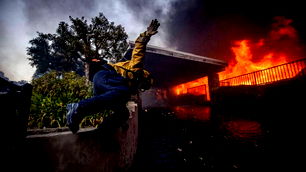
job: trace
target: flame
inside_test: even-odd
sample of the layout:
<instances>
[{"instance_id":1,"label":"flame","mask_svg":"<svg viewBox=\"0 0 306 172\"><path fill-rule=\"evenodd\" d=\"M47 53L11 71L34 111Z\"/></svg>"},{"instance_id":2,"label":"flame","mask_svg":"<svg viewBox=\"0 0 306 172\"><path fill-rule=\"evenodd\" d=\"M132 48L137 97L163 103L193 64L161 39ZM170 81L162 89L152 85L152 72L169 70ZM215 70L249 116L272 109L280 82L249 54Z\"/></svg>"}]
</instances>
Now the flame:
<instances>
[{"instance_id":1,"label":"flame","mask_svg":"<svg viewBox=\"0 0 306 172\"><path fill-rule=\"evenodd\" d=\"M180 95L185 94L200 95L206 95L206 98L209 102L210 98L208 87L208 77L203 77L192 81L175 86L172 90L174 90L175 95ZM200 89L203 88L205 89ZM203 86L205 87L202 87Z\"/></svg>"},{"instance_id":2,"label":"flame","mask_svg":"<svg viewBox=\"0 0 306 172\"><path fill-rule=\"evenodd\" d=\"M299 64L295 64L284 66L277 66L279 65L288 63L290 61L298 59L302 52L302 48L299 44L297 33L295 29L291 26L292 20L279 16L274 18L275 22L271 26L272 30L268 33L266 38L261 38L257 41L253 41L247 39L235 41L231 49L234 55L227 68L222 72L218 72L220 81L227 79L223 84L226 85L247 85L264 84L264 83L277 81L283 79L291 78L297 75L303 68L303 66ZM210 100L208 84L208 77L203 77L192 81L178 85L173 88L175 95L190 94L196 95L203 94L207 94L207 100ZM200 91L197 89L192 89L200 86L204 86L205 90ZM239 78L231 80L230 78L235 77L245 75ZM269 69L269 71L263 70L265 69Z\"/></svg>"},{"instance_id":3,"label":"flame","mask_svg":"<svg viewBox=\"0 0 306 172\"><path fill-rule=\"evenodd\" d=\"M247 39L243 40L235 41L234 45L231 49L234 55L234 59L230 62L228 67L224 71L219 73L219 80L222 80L266 69L283 64L288 63L289 59L291 61L295 59L300 56L302 49L298 42L297 32L294 27L291 26L292 20L280 16L274 18L275 22L271 26L271 30L266 38L262 38L257 42L252 41ZM272 82L283 79L289 78L294 76L296 74L290 73L288 77L287 71L277 71L271 70L272 71L267 71L257 72L251 76L247 76L234 80L227 80L227 85L245 85L262 84L266 82ZM282 72L287 74L280 74L277 72ZM285 66L289 68L291 66Z\"/></svg>"},{"instance_id":4,"label":"flame","mask_svg":"<svg viewBox=\"0 0 306 172\"><path fill-rule=\"evenodd\" d=\"M282 53L272 52L266 52L266 54L258 61L254 61L253 55L251 50L252 50L249 40L240 40L242 41L237 41L235 42L235 46L231 48L233 52L235 55L235 62L231 62L228 67L224 71L219 73L219 79L222 80L236 76L237 76L248 73L265 69L282 64L287 63L287 57L286 55ZM264 40L260 40L256 45L260 47L264 46ZM252 47L255 49L256 49L256 47ZM262 77L264 76L260 76L258 77Z\"/></svg>"},{"instance_id":5,"label":"flame","mask_svg":"<svg viewBox=\"0 0 306 172\"><path fill-rule=\"evenodd\" d=\"M256 43L251 44L251 40L244 40L236 41L234 45L231 49L235 56L235 60L230 63L228 67L224 71L219 73L219 80L223 80L229 78L265 69L270 67L275 66L282 64L287 63L287 57L284 53L274 52L273 51L265 52L264 53L261 58L257 58L257 62L253 55L252 50L261 49L265 44L265 39L261 39ZM175 95L187 94L187 93L195 95L203 94L207 94L207 99L209 102L210 98L208 84L208 77L204 77L185 83L184 83L174 87ZM246 78L239 81L239 83L234 83L237 85L242 85L240 84L249 85L254 84ZM206 90L193 92L187 90L193 90L191 89L204 85ZM263 73L256 76L260 80L262 80L267 76ZM274 77L279 77L278 75ZM277 78L280 79L282 78Z\"/></svg>"}]
</instances>

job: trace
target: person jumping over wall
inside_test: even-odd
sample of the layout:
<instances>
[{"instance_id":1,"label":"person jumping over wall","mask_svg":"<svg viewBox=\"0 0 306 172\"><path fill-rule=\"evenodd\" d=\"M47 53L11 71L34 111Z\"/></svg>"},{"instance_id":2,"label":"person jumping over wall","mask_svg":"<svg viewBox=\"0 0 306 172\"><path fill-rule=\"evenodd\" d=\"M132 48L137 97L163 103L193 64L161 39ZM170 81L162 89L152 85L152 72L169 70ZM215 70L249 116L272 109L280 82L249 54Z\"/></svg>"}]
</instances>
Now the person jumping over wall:
<instances>
[{"instance_id":1,"label":"person jumping over wall","mask_svg":"<svg viewBox=\"0 0 306 172\"><path fill-rule=\"evenodd\" d=\"M104 109L108 109L117 110L121 112L127 112L125 113L120 113L121 116L119 118L126 121L129 115L126 106L127 102L131 96L131 95L135 94L140 90L148 90L151 86L153 82L151 75L147 70L143 69L143 64L145 56L146 46L152 36L156 34L160 24L155 18L150 24L145 32L141 33L135 42L135 46L133 50L131 59L123 62L119 62L114 64L103 64L103 69L99 71L94 75L93 80L93 84L94 96L91 98L82 100L76 103L72 103L67 105L67 112L66 116L67 120L67 124L70 130L75 134L79 129L79 125L83 118L89 114L93 114L103 110Z\"/></svg>"}]
</instances>

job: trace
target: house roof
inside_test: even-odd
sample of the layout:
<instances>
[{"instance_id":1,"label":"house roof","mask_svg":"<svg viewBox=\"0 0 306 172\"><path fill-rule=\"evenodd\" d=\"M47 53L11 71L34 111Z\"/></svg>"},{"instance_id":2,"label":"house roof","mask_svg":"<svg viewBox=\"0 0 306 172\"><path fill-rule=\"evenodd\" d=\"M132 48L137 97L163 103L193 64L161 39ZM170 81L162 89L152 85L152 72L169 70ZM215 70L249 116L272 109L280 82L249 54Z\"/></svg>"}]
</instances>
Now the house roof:
<instances>
[{"instance_id":1,"label":"house roof","mask_svg":"<svg viewBox=\"0 0 306 172\"><path fill-rule=\"evenodd\" d=\"M155 79L155 87L169 87L193 80L202 77L206 76L212 73L216 73L224 70L227 65L227 62L220 60L212 58L197 55L180 51L148 45L146 50L146 54L144 64L145 69L151 72L151 73ZM133 48L135 44L134 42L130 42L130 47L124 57L124 59L130 59Z\"/></svg>"}]
</instances>

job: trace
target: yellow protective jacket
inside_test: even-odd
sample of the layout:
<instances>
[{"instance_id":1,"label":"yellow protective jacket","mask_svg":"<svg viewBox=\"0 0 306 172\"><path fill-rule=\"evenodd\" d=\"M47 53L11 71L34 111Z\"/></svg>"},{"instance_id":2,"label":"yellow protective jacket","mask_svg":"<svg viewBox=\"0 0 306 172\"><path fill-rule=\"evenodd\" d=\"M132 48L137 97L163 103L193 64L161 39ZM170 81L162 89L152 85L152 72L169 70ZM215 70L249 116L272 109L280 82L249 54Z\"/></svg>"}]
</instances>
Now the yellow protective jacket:
<instances>
[{"instance_id":1,"label":"yellow protective jacket","mask_svg":"<svg viewBox=\"0 0 306 172\"><path fill-rule=\"evenodd\" d=\"M147 44L150 39L150 36L146 33L148 32L143 32L145 33L141 33L135 42L135 46L132 52L132 55L131 60L128 60L123 62L119 62L114 64L110 64L117 72L118 73L125 78L131 79L135 79L135 77L133 73L138 71L141 70L143 71L142 74L144 78L148 78L150 75L150 73L146 70L143 69L143 63L145 55L146 47ZM153 81L154 80L151 80L151 85ZM131 71L133 72L128 72Z\"/></svg>"}]
</instances>

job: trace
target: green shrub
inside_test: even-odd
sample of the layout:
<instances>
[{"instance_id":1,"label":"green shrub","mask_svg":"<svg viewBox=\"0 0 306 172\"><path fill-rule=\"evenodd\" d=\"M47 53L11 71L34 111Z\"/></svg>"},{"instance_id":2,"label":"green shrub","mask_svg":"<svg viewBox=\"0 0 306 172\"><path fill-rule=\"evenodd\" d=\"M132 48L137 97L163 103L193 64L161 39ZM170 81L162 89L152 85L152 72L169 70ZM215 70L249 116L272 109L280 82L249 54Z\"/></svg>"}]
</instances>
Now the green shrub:
<instances>
[{"instance_id":1,"label":"green shrub","mask_svg":"<svg viewBox=\"0 0 306 172\"><path fill-rule=\"evenodd\" d=\"M77 102L83 99L88 98L92 96L92 85L86 85L86 81L85 77L81 77L74 72L59 72L53 71L48 73L37 79L33 79L31 84L33 85L32 99L31 110L29 117L28 128L43 128L58 127L62 127L66 125L66 105L69 103ZM100 123L101 123L103 119L103 115L107 114L106 110L105 112L100 114L96 114L92 116L87 117L82 121L81 126L95 126Z\"/></svg>"}]
</instances>

